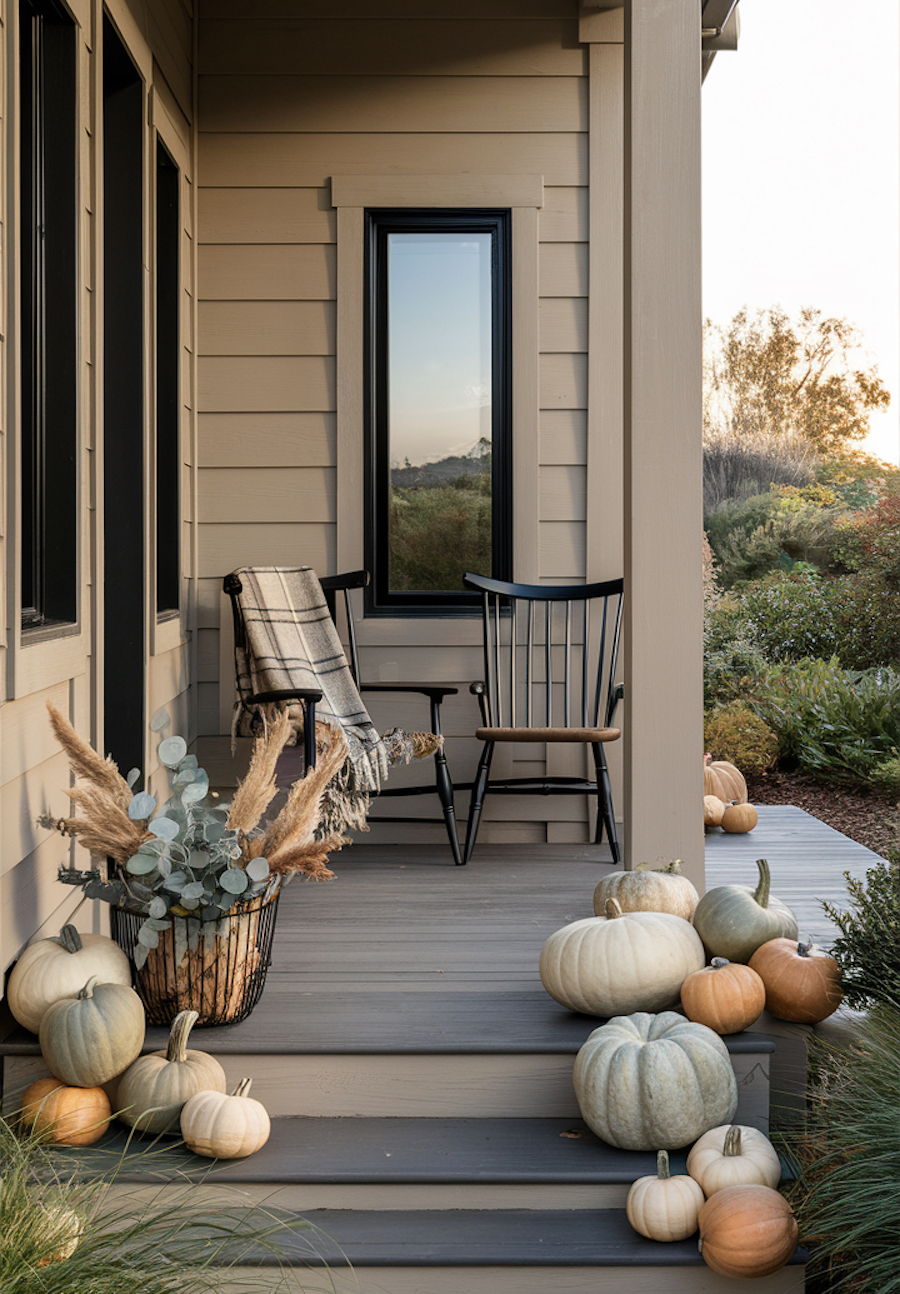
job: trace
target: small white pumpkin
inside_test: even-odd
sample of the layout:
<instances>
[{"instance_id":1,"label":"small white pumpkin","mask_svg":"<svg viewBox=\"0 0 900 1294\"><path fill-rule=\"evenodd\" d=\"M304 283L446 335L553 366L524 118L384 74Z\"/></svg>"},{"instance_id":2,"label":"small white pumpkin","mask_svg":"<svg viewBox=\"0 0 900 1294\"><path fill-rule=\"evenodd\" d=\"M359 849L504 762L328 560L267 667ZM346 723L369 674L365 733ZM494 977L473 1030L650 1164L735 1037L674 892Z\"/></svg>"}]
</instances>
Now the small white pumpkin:
<instances>
[{"instance_id":1,"label":"small white pumpkin","mask_svg":"<svg viewBox=\"0 0 900 1294\"><path fill-rule=\"evenodd\" d=\"M609 1145L631 1150L676 1149L693 1143L703 1132L733 1118L738 1103L737 1085L728 1050L720 1037L706 1026L688 1021L674 1011L657 1014L640 1013L615 1018L592 1032L575 1059L574 1086L582 1116L594 1133Z\"/></svg>"},{"instance_id":2,"label":"small white pumpkin","mask_svg":"<svg viewBox=\"0 0 900 1294\"><path fill-rule=\"evenodd\" d=\"M252 1079L244 1077L231 1095L211 1090L199 1091L186 1102L181 1113L181 1131L188 1148L199 1155L211 1158L232 1159L246 1157L262 1147L270 1136L270 1119L263 1105L248 1095Z\"/></svg>"},{"instance_id":3,"label":"small white pumpkin","mask_svg":"<svg viewBox=\"0 0 900 1294\"><path fill-rule=\"evenodd\" d=\"M692 1177L685 1175L671 1176L667 1151L661 1149L657 1155L657 1175L638 1178L630 1187L626 1201L626 1215L633 1229L648 1239L669 1242L687 1239L698 1230L700 1210L705 1202L703 1190Z\"/></svg>"},{"instance_id":4,"label":"small white pumpkin","mask_svg":"<svg viewBox=\"0 0 900 1294\"><path fill-rule=\"evenodd\" d=\"M7 991L8 1004L15 1020L33 1033L38 1033L42 1016L47 1008L63 998L74 996L93 975L102 981L132 987L131 969L127 956L114 941L100 934L81 933L70 923L61 929L59 936L38 940L26 948L11 971Z\"/></svg>"},{"instance_id":5,"label":"small white pumpkin","mask_svg":"<svg viewBox=\"0 0 900 1294\"><path fill-rule=\"evenodd\" d=\"M705 1132L693 1146L687 1158L688 1173L695 1179L707 1197L727 1187L739 1185L761 1185L776 1189L782 1176L781 1163L773 1145L763 1133L750 1126L725 1124Z\"/></svg>"},{"instance_id":6,"label":"small white pumpkin","mask_svg":"<svg viewBox=\"0 0 900 1294\"><path fill-rule=\"evenodd\" d=\"M689 922L668 912L623 912L615 899L607 899L605 917L586 918L563 927L548 937L540 953L539 972L545 990L563 1006L591 1015L609 1017L639 1011L657 1011L677 1003L684 980L706 964L702 942Z\"/></svg>"},{"instance_id":7,"label":"small white pumpkin","mask_svg":"<svg viewBox=\"0 0 900 1294\"><path fill-rule=\"evenodd\" d=\"M213 1090L223 1093L227 1090L226 1076L220 1063L205 1052L188 1049L186 1044L191 1029L199 1017L198 1011L186 1010L177 1015L171 1026L167 1049L138 1057L121 1077L117 1092L117 1103L122 1121L140 1131L156 1135L177 1130L180 1115L185 1102L198 1091Z\"/></svg>"},{"instance_id":8,"label":"small white pumpkin","mask_svg":"<svg viewBox=\"0 0 900 1294\"><path fill-rule=\"evenodd\" d=\"M624 912L646 911L668 912L690 921L699 900L699 895L691 880L680 874L681 860L675 860L664 868L652 869L642 865L631 871L614 871L601 880L594 891L593 905L595 915L606 915L607 899L615 899Z\"/></svg>"}]
</instances>

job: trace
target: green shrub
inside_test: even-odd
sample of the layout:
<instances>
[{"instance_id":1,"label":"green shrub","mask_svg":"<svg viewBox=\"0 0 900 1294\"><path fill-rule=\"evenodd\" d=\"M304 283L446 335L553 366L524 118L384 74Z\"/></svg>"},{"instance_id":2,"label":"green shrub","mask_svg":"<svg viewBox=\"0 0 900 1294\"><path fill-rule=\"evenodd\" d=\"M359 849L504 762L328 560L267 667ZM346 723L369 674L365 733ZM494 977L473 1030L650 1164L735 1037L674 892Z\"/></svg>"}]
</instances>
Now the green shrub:
<instances>
[{"instance_id":1,"label":"green shrub","mask_svg":"<svg viewBox=\"0 0 900 1294\"><path fill-rule=\"evenodd\" d=\"M842 669L836 657L829 660L806 659L773 667L760 683L755 709L778 735L780 756L795 756L803 770L819 778L864 783L869 780L875 767L900 746L900 673L888 666L862 671Z\"/></svg>"},{"instance_id":2,"label":"green shrub","mask_svg":"<svg viewBox=\"0 0 900 1294\"><path fill-rule=\"evenodd\" d=\"M763 494L774 484L785 483L800 486L813 480L817 459L807 443L794 436L736 433L718 433L707 438L703 447L703 491L704 513L708 515L721 504Z\"/></svg>"},{"instance_id":3,"label":"green shrub","mask_svg":"<svg viewBox=\"0 0 900 1294\"><path fill-rule=\"evenodd\" d=\"M806 565L790 571L773 574L746 588L741 595L741 601L750 622L761 651L769 661L796 661L807 657L830 658L837 653L837 634L833 609L824 596L825 579Z\"/></svg>"},{"instance_id":4,"label":"green shrub","mask_svg":"<svg viewBox=\"0 0 900 1294\"><path fill-rule=\"evenodd\" d=\"M778 753L778 739L770 727L746 704L735 701L710 711L704 718L704 750L711 752L714 759L731 761L746 775L758 774L771 767Z\"/></svg>"},{"instance_id":5,"label":"green shrub","mask_svg":"<svg viewBox=\"0 0 900 1294\"><path fill-rule=\"evenodd\" d=\"M872 770L871 781L875 789L896 799L900 798L900 757L896 752L890 756L878 762Z\"/></svg>"},{"instance_id":6,"label":"green shrub","mask_svg":"<svg viewBox=\"0 0 900 1294\"><path fill-rule=\"evenodd\" d=\"M389 561L391 589L399 591L446 590L463 589L462 576L467 571L490 573L491 567L491 496L476 484L474 488L452 485L393 488L391 498Z\"/></svg>"},{"instance_id":7,"label":"green shrub","mask_svg":"<svg viewBox=\"0 0 900 1294\"><path fill-rule=\"evenodd\" d=\"M726 595L707 607L704 623L704 705L706 709L718 704L723 704L753 692L756 678L766 672L769 664L761 651L755 631L741 602L730 595Z\"/></svg>"},{"instance_id":8,"label":"green shrub","mask_svg":"<svg viewBox=\"0 0 900 1294\"><path fill-rule=\"evenodd\" d=\"M822 612L831 629L834 641L834 652L846 668L865 669L884 664L889 665L900 659L900 590L892 589L875 571L864 571L825 581L822 587L823 603Z\"/></svg>"},{"instance_id":9,"label":"green shrub","mask_svg":"<svg viewBox=\"0 0 900 1294\"><path fill-rule=\"evenodd\" d=\"M720 507L706 519L710 543L714 551L723 587L731 588L779 569L791 569L794 563L805 562L825 571L833 565L832 549L841 525L846 519L846 510L830 487L814 484L801 488L780 486L754 498Z\"/></svg>"},{"instance_id":10,"label":"green shrub","mask_svg":"<svg viewBox=\"0 0 900 1294\"><path fill-rule=\"evenodd\" d=\"M893 850L890 858L871 867L862 881L844 873L850 900L848 910L842 912L829 902L823 902L823 909L840 930L840 937L833 943L832 952L840 966L845 1000L850 1007L863 1008L882 1002L900 1009L900 884L900 852Z\"/></svg>"}]
</instances>

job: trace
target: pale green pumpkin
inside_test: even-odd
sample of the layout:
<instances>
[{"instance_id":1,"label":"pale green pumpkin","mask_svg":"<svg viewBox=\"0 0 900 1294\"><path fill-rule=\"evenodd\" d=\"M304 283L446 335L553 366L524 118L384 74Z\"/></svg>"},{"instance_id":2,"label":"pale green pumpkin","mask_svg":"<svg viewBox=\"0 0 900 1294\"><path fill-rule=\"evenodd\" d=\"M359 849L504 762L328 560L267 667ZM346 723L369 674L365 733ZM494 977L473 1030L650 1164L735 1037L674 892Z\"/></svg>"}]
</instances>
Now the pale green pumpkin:
<instances>
[{"instance_id":1,"label":"pale green pumpkin","mask_svg":"<svg viewBox=\"0 0 900 1294\"><path fill-rule=\"evenodd\" d=\"M121 1074L140 1053L145 1037L145 1013L142 1003L133 989L117 984L100 982L93 976L76 996L58 1001L47 1009L41 1021L39 1039L45 1061L55 1076L71 1086L96 1087Z\"/></svg>"},{"instance_id":2,"label":"pale green pumpkin","mask_svg":"<svg viewBox=\"0 0 900 1294\"><path fill-rule=\"evenodd\" d=\"M138 1057L121 1077L117 1091L119 1119L140 1131L156 1135L178 1130L180 1114L188 1099L201 1090L226 1091L226 1077L221 1065L215 1058L201 1051L189 1050L186 1045L190 1031L199 1017L196 1011L185 1010L177 1015L171 1026L167 1049Z\"/></svg>"},{"instance_id":3,"label":"pale green pumpkin","mask_svg":"<svg viewBox=\"0 0 900 1294\"><path fill-rule=\"evenodd\" d=\"M779 937L797 939L798 929L796 918L790 909L770 892L770 872L768 862L760 858L756 863L759 873L759 881L755 890L739 885L718 886L706 892L700 900L694 913L693 924L710 956L746 964L763 943Z\"/></svg>"}]
</instances>

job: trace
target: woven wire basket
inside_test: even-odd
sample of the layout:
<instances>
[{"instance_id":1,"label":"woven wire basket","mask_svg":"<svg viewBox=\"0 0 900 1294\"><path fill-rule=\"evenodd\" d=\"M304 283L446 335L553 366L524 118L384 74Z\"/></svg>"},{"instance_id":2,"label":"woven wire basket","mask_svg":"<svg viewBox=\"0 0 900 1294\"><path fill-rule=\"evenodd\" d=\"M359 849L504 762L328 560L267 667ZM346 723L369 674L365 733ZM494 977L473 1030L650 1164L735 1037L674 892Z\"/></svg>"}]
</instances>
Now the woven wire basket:
<instances>
[{"instance_id":1,"label":"woven wire basket","mask_svg":"<svg viewBox=\"0 0 900 1294\"><path fill-rule=\"evenodd\" d=\"M131 961L134 987L144 1005L148 1024L169 1026L179 1012L189 1009L199 1012L196 1027L237 1023L249 1015L262 995L271 958L279 891L238 904L217 922L215 934L204 936L200 919L174 916L172 929L161 932L158 947L150 951L142 968L135 968L134 953L144 916L114 907L110 909L112 936Z\"/></svg>"}]
</instances>

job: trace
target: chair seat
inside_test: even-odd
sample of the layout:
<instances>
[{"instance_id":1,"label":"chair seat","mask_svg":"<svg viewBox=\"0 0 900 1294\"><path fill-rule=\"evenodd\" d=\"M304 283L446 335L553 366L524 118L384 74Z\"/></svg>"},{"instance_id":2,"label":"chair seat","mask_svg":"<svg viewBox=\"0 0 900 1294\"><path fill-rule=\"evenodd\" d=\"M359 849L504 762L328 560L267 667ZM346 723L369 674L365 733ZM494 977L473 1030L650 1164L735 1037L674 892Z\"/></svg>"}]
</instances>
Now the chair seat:
<instances>
[{"instance_id":1,"label":"chair seat","mask_svg":"<svg viewBox=\"0 0 900 1294\"><path fill-rule=\"evenodd\" d=\"M538 728L534 727L520 728L483 727L476 730L476 739L483 741L500 742L504 741L527 742L576 743L582 744L614 741L620 737L620 730L616 728Z\"/></svg>"}]
</instances>

